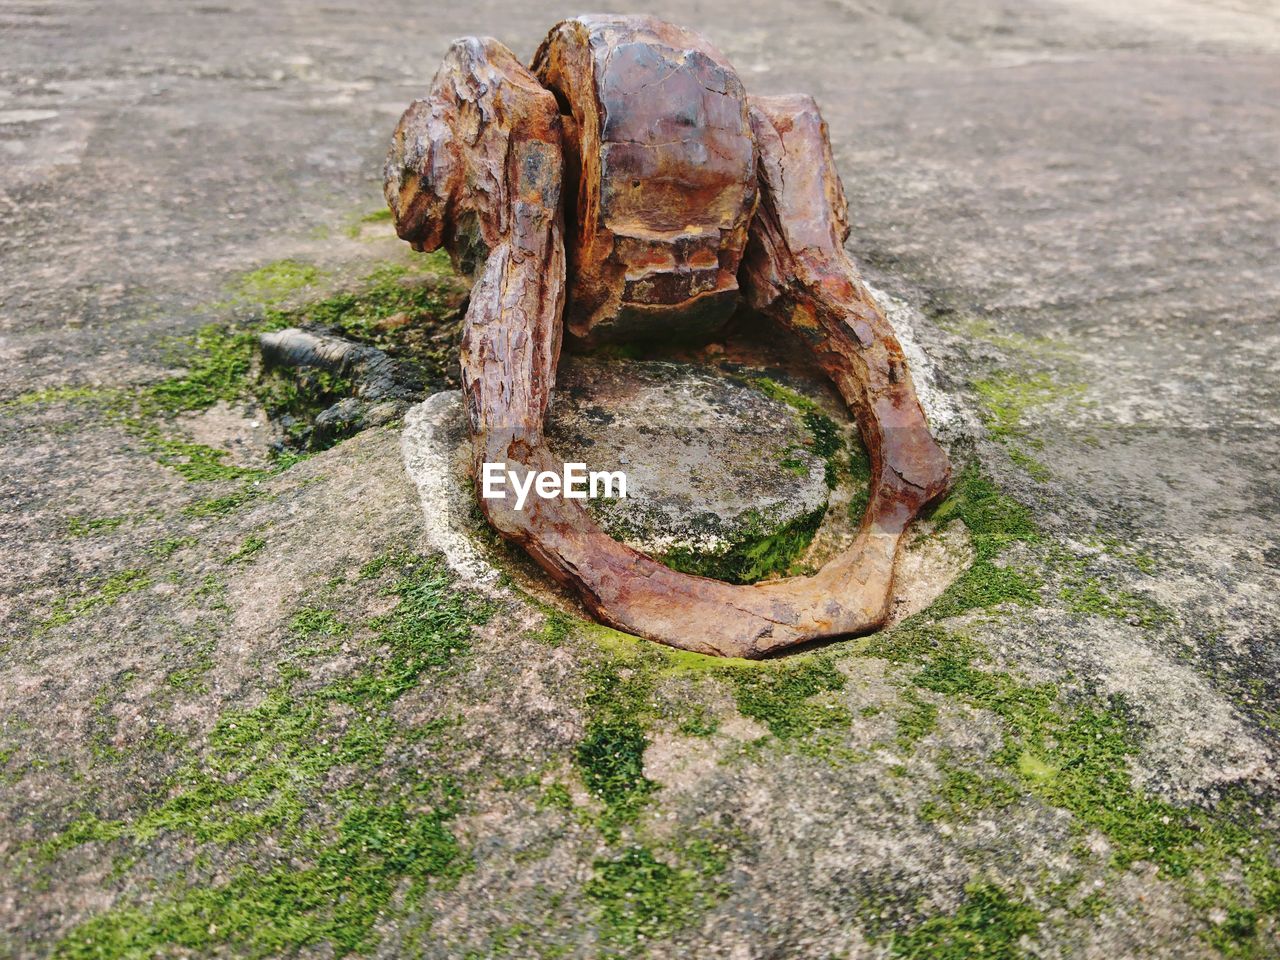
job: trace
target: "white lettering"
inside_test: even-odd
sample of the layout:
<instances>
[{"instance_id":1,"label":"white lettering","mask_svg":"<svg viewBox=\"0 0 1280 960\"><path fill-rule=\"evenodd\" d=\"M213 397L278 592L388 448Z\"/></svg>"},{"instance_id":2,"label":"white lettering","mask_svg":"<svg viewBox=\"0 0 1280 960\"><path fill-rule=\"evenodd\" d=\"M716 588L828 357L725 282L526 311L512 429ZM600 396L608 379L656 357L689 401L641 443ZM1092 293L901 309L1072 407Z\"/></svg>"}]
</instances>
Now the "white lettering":
<instances>
[{"instance_id":1,"label":"white lettering","mask_svg":"<svg viewBox=\"0 0 1280 960\"><path fill-rule=\"evenodd\" d=\"M585 463L565 463L561 474L551 471L525 471L521 473L507 469L507 463L484 462L482 466L481 495L483 499L505 499L507 485L515 492L514 509L522 510L530 493L535 492L541 499L552 499L558 496L568 499L582 499L601 496L623 498L627 497L627 478L624 471L587 471Z\"/></svg>"},{"instance_id":2,"label":"white lettering","mask_svg":"<svg viewBox=\"0 0 1280 960\"><path fill-rule=\"evenodd\" d=\"M515 473L508 471L508 476L513 487L516 491L517 496L515 507L517 511L522 509L528 494L535 480L535 474L531 471L526 472L524 476L525 483L521 484L520 480Z\"/></svg>"},{"instance_id":3,"label":"white lettering","mask_svg":"<svg viewBox=\"0 0 1280 960\"><path fill-rule=\"evenodd\" d=\"M483 499L498 499L503 498L504 494L498 491L496 485L504 484L506 475L505 463L495 463L485 462L483 466L482 495Z\"/></svg>"},{"instance_id":4,"label":"white lettering","mask_svg":"<svg viewBox=\"0 0 1280 960\"><path fill-rule=\"evenodd\" d=\"M585 486L587 479L586 463L565 463L564 468L564 489L563 496L567 499L587 499L587 494Z\"/></svg>"},{"instance_id":5,"label":"white lettering","mask_svg":"<svg viewBox=\"0 0 1280 960\"><path fill-rule=\"evenodd\" d=\"M594 498L600 495L597 491L598 483L604 486L604 496L611 497L626 498L626 475L624 471L608 472L602 471L596 472L592 471L590 475L590 496ZM618 493L614 493L612 488L615 481L618 485Z\"/></svg>"},{"instance_id":6,"label":"white lettering","mask_svg":"<svg viewBox=\"0 0 1280 960\"><path fill-rule=\"evenodd\" d=\"M536 481L536 490L539 496L544 499L549 499L559 495L561 488L561 477L553 472L547 471L538 473Z\"/></svg>"}]
</instances>

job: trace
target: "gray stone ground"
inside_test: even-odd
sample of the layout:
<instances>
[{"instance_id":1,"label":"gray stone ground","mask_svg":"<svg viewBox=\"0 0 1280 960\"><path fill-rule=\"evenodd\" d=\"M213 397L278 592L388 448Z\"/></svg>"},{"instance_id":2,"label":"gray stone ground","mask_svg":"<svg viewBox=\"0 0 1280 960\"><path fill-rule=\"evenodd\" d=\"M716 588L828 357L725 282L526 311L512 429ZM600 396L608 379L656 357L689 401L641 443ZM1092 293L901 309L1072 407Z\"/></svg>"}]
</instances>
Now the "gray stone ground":
<instances>
[{"instance_id":1,"label":"gray stone ground","mask_svg":"<svg viewBox=\"0 0 1280 960\"><path fill-rule=\"evenodd\" d=\"M232 409L141 431L119 413L118 399L183 373L182 334L254 310L235 296L244 273L290 258L348 277L403 255L379 226L358 226L379 204L380 156L399 111L424 89L451 36L491 32L525 56L566 8L559 5L0 3L0 357L0 501L0 956L371 955L445 957L1280 957L1276 753L1279 747L1280 339L1280 19L1271 3L1151 1L659 3L648 9L700 29L726 52L754 92L812 92L826 114L851 206L851 253L911 323L946 392L982 423L964 495L920 533L974 563L939 603L891 633L751 668L675 657L563 616L508 586L481 599L425 558L424 518L393 427L373 429L284 471L189 481L157 455L162 440L194 436L252 462L261 423Z\"/></svg>"}]
</instances>

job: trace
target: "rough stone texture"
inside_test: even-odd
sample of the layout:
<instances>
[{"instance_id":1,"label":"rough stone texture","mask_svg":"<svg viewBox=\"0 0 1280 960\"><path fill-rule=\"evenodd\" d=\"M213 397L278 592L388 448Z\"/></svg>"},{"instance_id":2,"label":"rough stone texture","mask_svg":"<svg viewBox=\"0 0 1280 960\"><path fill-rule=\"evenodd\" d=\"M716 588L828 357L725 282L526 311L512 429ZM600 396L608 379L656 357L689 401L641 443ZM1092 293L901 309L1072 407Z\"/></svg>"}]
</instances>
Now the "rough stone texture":
<instances>
[{"instance_id":1,"label":"rough stone texture","mask_svg":"<svg viewBox=\"0 0 1280 960\"><path fill-rule=\"evenodd\" d=\"M849 249L876 288L898 301L963 418L990 412L975 385L1015 370L1082 387L1038 393L1005 441L980 440L974 453L1000 486L1028 505L1049 537L1113 586L1159 602L1173 619L1154 625L1072 609L1053 581L1034 605L971 613L957 623L1000 667L1089 703L1123 692L1132 711L1129 782L1202 811L1217 811L1234 788L1265 814L1256 835L1273 837L1277 731L1280 402L1275 157L1280 151L1280 26L1266 4L1201 2L835 3L651 4L650 9L711 36L755 92L811 92L825 113L853 215ZM856 654L857 642L831 645L846 686L814 695L839 721L830 739L780 738L740 711L732 673L666 674L654 694L643 768L660 785L617 840L605 835L574 761L600 699L591 697L610 638L538 639L543 614L510 597L451 671L414 686L390 712L426 737L387 763L300 785L307 822L331 826L353 781L390 793L446 771L463 785L452 830L474 867L411 909L380 918L374 956L593 956L623 948L644 957L892 957L888 934L957 915L973 882L992 882L1045 917L1015 948L1037 957L1222 957L1207 938L1230 920L1147 862L1108 866L1115 840L993 765L1009 729L996 712L912 685L916 665ZM27 842L61 835L81 814L137 819L157 805L178 758L201 751L220 718L263 701L282 679L277 663L300 650L288 626L302 603L335 608L364 641L394 601L357 570L382 552L424 550L422 513L393 430L375 429L266 482L267 493L223 517L187 517L181 510L233 487L184 481L93 403L68 397L6 406L0 425L0 719L0 954L48 957L59 939L93 916L220 884L238 867L288 861L290 837L268 830L231 845L164 831L145 841L90 842L41 861ZM397 255L384 224L347 238L351 221L377 208L386 134L456 35L492 33L528 58L560 12L483 1L442 7L386 3L367 8L68 3L0 8L6 47L0 70L0 288L6 399L64 387L149 384L180 368L166 341L207 321L239 273L287 256L355 270ZM597 867L639 841L673 867L707 834L728 844L712 902L634 948L604 943L605 911L586 891ZM942 821L923 816L949 768L1009 778L1015 801ZM129 568L148 570L152 583L41 633L59 598L91 596L102 580ZM911 693L937 708L937 726L908 750L898 738ZM320 682L374 656L350 638L309 666ZM169 674L201 666L185 636L200 623L210 641L203 690L172 685ZM692 702L720 721L707 737L680 730ZM223 563L255 533L267 542L249 563ZM75 519L124 518L117 526L74 535ZM1254 954L1277 956L1274 928L1263 926ZM166 558L147 550L168 538L195 538ZM1036 480L1009 453L1032 455L1048 473ZM432 740L432 721L462 720ZM1051 891L1076 882L1065 906Z\"/></svg>"},{"instance_id":2,"label":"rough stone texture","mask_svg":"<svg viewBox=\"0 0 1280 960\"><path fill-rule=\"evenodd\" d=\"M595 499L586 504L610 536L647 553L659 555L682 549L715 555L768 537L828 505L824 462L805 449L810 440L792 408L714 370L667 362L627 362L568 357L562 367L547 426L550 448L565 462L585 462L588 470L625 471L629 480L626 499ZM490 538L475 509L476 497L467 428L458 391L434 395L409 412L403 445L408 471L421 493L429 539L463 577L483 584L496 574L477 548ZM801 472L782 465L789 459Z\"/></svg>"},{"instance_id":3,"label":"rough stone texture","mask_svg":"<svg viewBox=\"0 0 1280 960\"><path fill-rule=\"evenodd\" d=\"M563 461L584 461L591 470L626 470L630 492L627 500L590 500L586 505L610 534L649 554L662 554L681 547L716 555L735 545L771 535L827 505L824 462L807 449L811 441L794 410L748 386L698 367L656 362L627 363L571 358L561 368L548 422L548 442Z\"/></svg>"}]
</instances>

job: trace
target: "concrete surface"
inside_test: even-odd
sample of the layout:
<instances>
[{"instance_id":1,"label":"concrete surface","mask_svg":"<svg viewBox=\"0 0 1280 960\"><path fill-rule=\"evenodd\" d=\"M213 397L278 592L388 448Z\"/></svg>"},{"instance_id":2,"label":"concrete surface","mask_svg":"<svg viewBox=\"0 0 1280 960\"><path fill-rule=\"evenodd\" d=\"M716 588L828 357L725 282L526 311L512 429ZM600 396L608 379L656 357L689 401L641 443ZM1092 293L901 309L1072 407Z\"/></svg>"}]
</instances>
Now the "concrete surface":
<instances>
[{"instance_id":1,"label":"concrete surface","mask_svg":"<svg viewBox=\"0 0 1280 960\"><path fill-rule=\"evenodd\" d=\"M976 508L937 518L923 538L971 523L986 586L1022 571L1033 593L944 595L917 628L838 644L762 668L693 664L556 616L513 589L474 602L408 555L425 550L422 516L393 428L371 430L281 473L187 481L106 401L180 374L186 349L172 338L255 311L235 295L245 273L287 258L351 276L403 253L361 217L380 207L380 160L399 111L425 88L451 36L488 32L527 57L552 22L579 9L556 4L0 2L0 402L0 777L0 956L299 956L1100 957L1280 956L1276 752L1280 744L1280 432L1280 15L1271 3L1180 0L658 2L647 9L700 30L726 53L753 92L811 92L825 112L850 204L850 250L876 288L901 304L944 389L983 430L968 450L1000 496L1002 516L1022 503L1038 532L986 533Z\"/></svg>"}]
</instances>

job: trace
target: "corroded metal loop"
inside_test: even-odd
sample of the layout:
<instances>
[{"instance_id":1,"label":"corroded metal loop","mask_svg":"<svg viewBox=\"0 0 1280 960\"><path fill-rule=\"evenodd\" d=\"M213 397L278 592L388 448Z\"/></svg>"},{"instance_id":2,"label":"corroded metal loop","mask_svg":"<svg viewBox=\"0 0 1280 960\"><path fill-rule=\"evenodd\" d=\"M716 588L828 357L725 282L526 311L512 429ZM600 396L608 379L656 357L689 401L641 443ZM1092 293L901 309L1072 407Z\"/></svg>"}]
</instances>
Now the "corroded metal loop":
<instances>
[{"instance_id":1,"label":"corroded metal loop","mask_svg":"<svg viewBox=\"0 0 1280 960\"><path fill-rule=\"evenodd\" d=\"M460 362L478 476L485 461L536 471L557 469L542 437L560 346L568 290L577 334L635 335L619 318L638 309L646 324L663 316L676 336L705 320L701 308L743 288L752 304L803 336L854 411L873 463L872 497L855 544L812 576L738 586L674 571L605 535L576 500L532 498L521 511L505 500L481 499L487 518L502 535L524 547L554 578L576 590L593 614L612 626L680 648L711 654L758 658L801 642L876 629L888 614L896 549L908 521L947 488L947 459L930 434L893 332L858 279L840 244L848 230L843 196L820 115L808 98L748 101L731 67L699 37L649 17L572 20L556 26L534 61L544 85L496 40L467 39L454 44L426 100L412 104L399 125L388 161L386 191L399 234L421 250L445 245L458 265L476 277L465 322ZM567 154L571 211L568 265L562 232L561 175ZM697 165L703 149L719 158L706 170Z\"/></svg>"}]
</instances>

